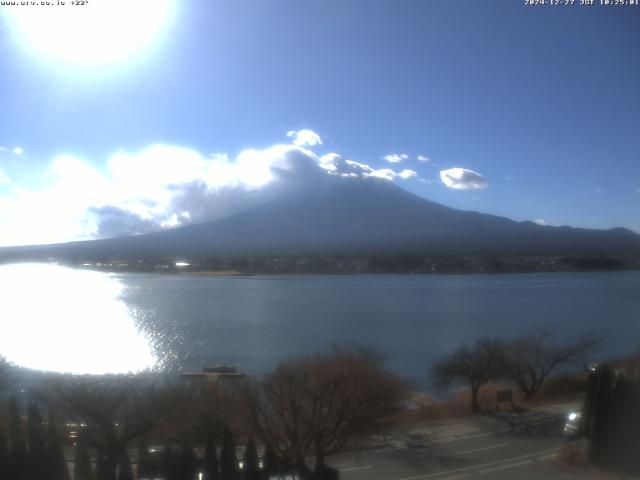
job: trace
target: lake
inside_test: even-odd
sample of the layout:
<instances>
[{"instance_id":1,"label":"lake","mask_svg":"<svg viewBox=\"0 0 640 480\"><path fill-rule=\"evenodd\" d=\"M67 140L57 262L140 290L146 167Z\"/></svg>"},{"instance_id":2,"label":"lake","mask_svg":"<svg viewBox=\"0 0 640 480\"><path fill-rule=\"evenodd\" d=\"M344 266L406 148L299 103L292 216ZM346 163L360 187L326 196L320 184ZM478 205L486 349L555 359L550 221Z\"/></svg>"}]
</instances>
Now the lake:
<instances>
[{"instance_id":1,"label":"lake","mask_svg":"<svg viewBox=\"0 0 640 480\"><path fill-rule=\"evenodd\" d=\"M99 372L133 370L159 361L189 370L216 363L237 364L241 369L258 374L270 370L280 359L325 350L334 344L376 346L388 353L390 367L424 387L433 360L455 348L461 342L492 335L507 337L544 328L554 328L562 339L588 332L600 333L603 343L597 357L630 353L640 348L640 272L572 273L485 275L325 275L221 277L187 275L106 274L47 266L14 266L0 268L0 291L5 293L0 353L28 367ZM31 342L44 327L47 341ZM63 354L67 364L54 367L53 359Z\"/></svg>"}]
</instances>

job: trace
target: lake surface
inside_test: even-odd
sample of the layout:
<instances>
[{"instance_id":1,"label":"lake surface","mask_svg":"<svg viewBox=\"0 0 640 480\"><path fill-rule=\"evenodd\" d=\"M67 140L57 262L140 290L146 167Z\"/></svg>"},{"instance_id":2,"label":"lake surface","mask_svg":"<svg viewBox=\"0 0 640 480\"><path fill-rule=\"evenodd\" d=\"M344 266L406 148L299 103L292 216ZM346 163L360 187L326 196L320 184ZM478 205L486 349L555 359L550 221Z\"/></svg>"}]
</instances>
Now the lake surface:
<instances>
[{"instance_id":1,"label":"lake surface","mask_svg":"<svg viewBox=\"0 0 640 480\"><path fill-rule=\"evenodd\" d=\"M142 335L157 361L189 369L217 363L232 363L249 372L262 373L269 370L280 360L292 356L325 350L333 344L379 346L389 354L391 367L422 386L426 385L428 370L434 359L452 350L461 342L492 335L507 337L542 328L554 328L561 337L572 337L589 331L601 334L603 341L598 357L630 353L640 348L640 272L573 273L488 275L337 275L218 277L182 275L107 274L73 271L105 280L118 288L109 293L109 301L124 306L131 323ZM141 349L131 338L120 345L113 335L109 338L111 355L123 360L132 355L131 369L150 362L148 355L133 355L131 349ZM99 329L87 342L99 342L101 335L110 330L109 319L99 314L96 321L89 312L84 318ZM49 310L48 321L55 322L67 314L64 301ZM109 369L109 355L101 351L103 366L100 370ZM36 302L43 294L30 288L29 294ZM75 343L84 341L71 332L65 332ZM8 287L1 283L3 273L0 268L0 284L4 292ZM8 325L6 318L1 320L6 335ZM120 335L126 336L119 319Z\"/></svg>"},{"instance_id":2,"label":"lake surface","mask_svg":"<svg viewBox=\"0 0 640 480\"><path fill-rule=\"evenodd\" d=\"M432 276L402 275L229 277L151 276L126 275L117 277L125 286L122 297L136 319L146 326L156 339L161 351L170 354L183 365L191 367L215 363L234 363L247 370L261 372L274 366L277 361L291 356L327 349L333 344L379 346L389 353L392 367L422 384L432 360L454 348L461 342L489 335L510 336L542 328L554 328L563 336L575 336L588 331L598 332L603 337L602 354L619 354L640 348L640 274L636 272L617 273Z\"/></svg>"}]
</instances>

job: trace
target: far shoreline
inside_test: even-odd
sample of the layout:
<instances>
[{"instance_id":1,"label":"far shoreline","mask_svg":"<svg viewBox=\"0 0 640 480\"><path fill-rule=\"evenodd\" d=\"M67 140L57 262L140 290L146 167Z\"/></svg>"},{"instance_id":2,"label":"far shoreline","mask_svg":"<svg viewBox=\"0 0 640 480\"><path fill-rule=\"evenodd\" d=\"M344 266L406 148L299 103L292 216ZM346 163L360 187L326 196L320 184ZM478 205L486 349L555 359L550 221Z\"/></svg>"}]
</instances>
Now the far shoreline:
<instances>
[{"instance_id":1,"label":"far shoreline","mask_svg":"<svg viewBox=\"0 0 640 480\"><path fill-rule=\"evenodd\" d=\"M216 277L224 277L247 276L251 276L255 274L232 270L226 270L224 271L174 271L162 272L163 274L172 275L186 275L193 276Z\"/></svg>"},{"instance_id":2,"label":"far shoreline","mask_svg":"<svg viewBox=\"0 0 640 480\"><path fill-rule=\"evenodd\" d=\"M640 256L582 255L541 256L457 255L388 254L372 255L336 255L322 256L266 256L193 258L179 257L165 258L161 257L125 258L119 256L105 259L52 257L47 258L29 257L0 259L0 265L27 263L53 264L72 268L110 273L134 273L168 275L186 275L206 277L223 277L275 275L479 275L550 273L572 273L640 271Z\"/></svg>"},{"instance_id":3,"label":"far shoreline","mask_svg":"<svg viewBox=\"0 0 640 480\"><path fill-rule=\"evenodd\" d=\"M60 264L60 266L80 270L99 272L107 274L122 274L147 275L164 277L238 278L261 277L305 277L322 276L345 277L374 276L430 277L463 276L475 277L486 276L509 276L543 274L596 274L634 272L640 272L640 268L610 269L578 270L535 270L513 271L471 271L431 272L383 271L325 271L321 272L299 271L270 271L250 272L235 270L225 270L221 271L209 270L205 271L183 270L148 270L90 268L78 266Z\"/></svg>"}]
</instances>

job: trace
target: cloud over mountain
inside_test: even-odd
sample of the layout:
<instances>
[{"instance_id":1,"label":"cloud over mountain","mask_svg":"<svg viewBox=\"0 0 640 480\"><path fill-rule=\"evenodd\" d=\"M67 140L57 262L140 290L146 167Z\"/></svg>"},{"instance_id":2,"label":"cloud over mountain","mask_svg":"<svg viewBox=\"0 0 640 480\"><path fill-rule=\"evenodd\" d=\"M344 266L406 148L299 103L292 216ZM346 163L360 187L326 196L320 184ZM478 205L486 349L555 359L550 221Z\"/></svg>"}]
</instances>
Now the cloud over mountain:
<instances>
[{"instance_id":1,"label":"cloud over mountain","mask_svg":"<svg viewBox=\"0 0 640 480\"><path fill-rule=\"evenodd\" d=\"M319 145L323 143L320 136L315 132L311 130L307 129L297 131L293 130L287 132L287 136L291 138L294 145L305 147L311 147Z\"/></svg>"},{"instance_id":2,"label":"cloud over mountain","mask_svg":"<svg viewBox=\"0 0 640 480\"><path fill-rule=\"evenodd\" d=\"M468 169L456 167L440 171L440 177L442 181L447 187L458 190L463 190L482 189L487 187L488 183L482 175L475 171Z\"/></svg>"},{"instance_id":3,"label":"cloud over mountain","mask_svg":"<svg viewBox=\"0 0 640 480\"><path fill-rule=\"evenodd\" d=\"M417 173L416 171L407 169L403 169L398 175L400 178L405 179L416 178L418 174Z\"/></svg>"},{"instance_id":4,"label":"cloud over mountain","mask_svg":"<svg viewBox=\"0 0 640 480\"><path fill-rule=\"evenodd\" d=\"M312 152L301 147L289 145L277 145L264 150L243 150L233 162L225 155L217 155L210 159L203 158L197 152L163 146L154 146L134 157L130 157L121 175L117 175L120 184L147 185L148 189L142 196L127 195L124 199L116 199L103 206L89 211L94 227L93 236L102 237L140 233L192 223L220 219L272 200L283 194L316 186L327 180L328 174L319 164L319 158ZM153 164L158 164L158 170L151 181L143 178L145 173L153 169ZM110 159L109 165L114 173L119 171L117 157Z\"/></svg>"},{"instance_id":5,"label":"cloud over mountain","mask_svg":"<svg viewBox=\"0 0 640 480\"><path fill-rule=\"evenodd\" d=\"M101 169L95 163L70 155L60 155L51 162L44 174L48 181L47 188L32 190L16 187L11 194L0 196L0 226L5 233L1 244L10 245L58 242L137 234L194 223L220 219L274 200L286 194L300 194L327 185L341 177L363 178L372 177L390 181L405 180L417 177L417 172L410 170L395 171L389 168L377 169L367 164L343 158L339 153L316 154L311 148L323 144L318 134L310 130L290 131L291 144L278 144L262 150L245 149L232 159L226 154L214 154L206 157L195 150L172 145L156 144L137 152L119 150L109 157Z\"/></svg>"}]
</instances>

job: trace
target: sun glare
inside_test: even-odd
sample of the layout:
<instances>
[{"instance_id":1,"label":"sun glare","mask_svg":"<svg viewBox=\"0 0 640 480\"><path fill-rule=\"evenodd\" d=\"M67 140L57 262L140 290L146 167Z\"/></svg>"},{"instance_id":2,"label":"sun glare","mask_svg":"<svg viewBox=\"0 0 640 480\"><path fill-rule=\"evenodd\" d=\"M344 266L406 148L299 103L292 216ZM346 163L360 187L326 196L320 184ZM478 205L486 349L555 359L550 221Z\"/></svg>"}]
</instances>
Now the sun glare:
<instances>
[{"instance_id":1,"label":"sun glare","mask_svg":"<svg viewBox=\"0 0 640 480\"><path fill-rule=\"evenodd\" d=\"M0 266L0 290L2 294L3 317L0 321L0 352L17 365L38 370L84 374L127 373L153 367L156 363L149 340L138 331L125 305L119 298L123 286L117 280L100 272L80 271L53 265L31 264Z\"/></svg>"},{"instance_id":2,"label":"sun glare","mask_svg":"<svg viewBox=\"0 0 640 480\"><path fill-rule=\"evenodd\" d=\"M17 37L17 41L38 53L56 60L81 63L99 63L115 61L131 56L150 46L153 40L157 38L168 21L172 16L175 0L87 0L87 2L73 2L69 0L49 0L50 5L24 5L5 7L2 12L8 19L11 27Z\"/></svg>"}]
</instances>

